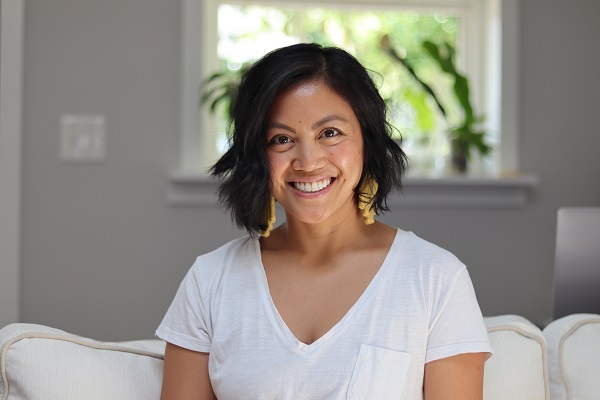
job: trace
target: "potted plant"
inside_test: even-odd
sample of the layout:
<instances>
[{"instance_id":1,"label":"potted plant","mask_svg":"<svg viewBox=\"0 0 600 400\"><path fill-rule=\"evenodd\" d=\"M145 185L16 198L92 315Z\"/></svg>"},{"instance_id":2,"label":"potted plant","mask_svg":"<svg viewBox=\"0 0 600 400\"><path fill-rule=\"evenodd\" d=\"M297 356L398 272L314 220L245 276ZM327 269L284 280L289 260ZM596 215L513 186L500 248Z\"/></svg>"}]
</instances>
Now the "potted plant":
<instances>
[{"instance_id":1,"label":"potted plant","mask_svg":"<svg viewBox=\"0 0 600 400\"><path fill-rule=\"evenodd\" d=\"M201 86L201 95L200 106L208 104L210 113L215 113L218 106L222 103L225 107L226 119L230 120L235 103L237 99L239 82L240 78L248 67L247 65L243 65L239 70L234 71L226 69L214 73L202 81Z\"/></svg>"},{"instance_id":2,"label":"potted plant","mask_svg":"<svg viewBox=\"0 0 600 400\"><path fill-rule=\"evenodd\" d=\"M466 173L468 161L471 157L474 149L484 156L490 154L491 148L485 141L485 132L477 128L485 119L481 116L476 116L471 103L468 78L457 70L454 60L455 56L455 50L448 42L440 45L428 40L424 41L422 45L424 50L437 64L443 72L449 75L453 81L453 94L461 110L460 123L452 124L443 105L433 89L417 75L407 58L399 55L392 46L387 35L381 39L381 46L395 61L399 62L420 85L433 99L438 109L448 123L451 148L451 158L454 169L460 173Z\"/></svg>"}]
</instances>

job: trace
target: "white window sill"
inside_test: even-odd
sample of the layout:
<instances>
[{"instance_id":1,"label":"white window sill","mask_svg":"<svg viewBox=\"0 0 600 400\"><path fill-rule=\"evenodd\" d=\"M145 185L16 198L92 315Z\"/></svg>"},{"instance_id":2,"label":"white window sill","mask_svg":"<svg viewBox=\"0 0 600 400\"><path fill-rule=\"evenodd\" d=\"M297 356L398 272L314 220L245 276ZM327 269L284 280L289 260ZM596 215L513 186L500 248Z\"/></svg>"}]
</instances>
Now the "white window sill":
<instances>
[{"instance_id":1,"label":"white window sill","mask_svg":"<svg viewBox=\"0 0 600 400\"><path fill-rule=\"evenodd\" d=\"M388 201L388 205L393 208L411 207L412 208L521 208L527 206L529 194L539 183L538 177L534 175L520 175L512 177L475 177L453 176L434 178L421 178L409 177L405 178L402 193L393 194ZM171 176L171 184L168 196L169 205L180 206L213 207L218 205L217 193L218 183L208 175L183 173L176 173Z\"/></svg>"}]
</instances>

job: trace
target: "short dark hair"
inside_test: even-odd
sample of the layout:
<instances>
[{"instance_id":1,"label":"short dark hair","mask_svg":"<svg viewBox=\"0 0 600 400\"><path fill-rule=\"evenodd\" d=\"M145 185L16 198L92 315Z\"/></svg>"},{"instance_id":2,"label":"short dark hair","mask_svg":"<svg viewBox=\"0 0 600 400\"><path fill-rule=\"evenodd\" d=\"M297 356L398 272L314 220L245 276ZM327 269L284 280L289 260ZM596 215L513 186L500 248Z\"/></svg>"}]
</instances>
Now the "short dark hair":
<instances>
[{"instance_id":1,"label":"short dark hair","mask_svg":"<svg viewBox=\"0 0 600 400\"><path fill-rule=\"evenodd\" d=\"M239 228L244 228L251 234L258 234L267 228L270 194L270 173L265 151L268 112L279 93L300 83L320 78L351 106L359 122L362 133L364 149L363 171L355 192L357 196L362 183L370 177L378 183L378 190L371 206L377 214L388 210L387 198L392 188L401 188L401 180L407 164L405 153L391 137L393 128L386 120L387 107L368 72L357 59L345 51L335 47L325 47L311 43L302 43L274 50L253 64L242 76L236 102L233 108L231 129L230 146L226 153L209 169L212 175L220 178L219 200L231 210L233 219Z\"/></svg>"}]
</instances>

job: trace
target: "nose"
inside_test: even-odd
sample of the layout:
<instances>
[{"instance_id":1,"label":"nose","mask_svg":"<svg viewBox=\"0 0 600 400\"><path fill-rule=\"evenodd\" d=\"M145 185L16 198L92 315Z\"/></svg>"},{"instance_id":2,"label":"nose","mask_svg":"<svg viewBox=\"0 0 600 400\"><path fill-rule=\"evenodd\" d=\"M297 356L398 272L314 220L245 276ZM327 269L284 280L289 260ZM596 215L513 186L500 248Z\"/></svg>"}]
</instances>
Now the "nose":
<instances>
[{"instance_id":1,"label":"nose","mask_svg":"<svg viewBox=\"0 0 600 400\"><path fill-rule=\"evenodd\" d=\"M325 151L318 143L312 142L305 142L297 147L297 151L291 166L296 170L301 171L313 171L322 168L325 164Z\"/></svg>"}]
</instances>

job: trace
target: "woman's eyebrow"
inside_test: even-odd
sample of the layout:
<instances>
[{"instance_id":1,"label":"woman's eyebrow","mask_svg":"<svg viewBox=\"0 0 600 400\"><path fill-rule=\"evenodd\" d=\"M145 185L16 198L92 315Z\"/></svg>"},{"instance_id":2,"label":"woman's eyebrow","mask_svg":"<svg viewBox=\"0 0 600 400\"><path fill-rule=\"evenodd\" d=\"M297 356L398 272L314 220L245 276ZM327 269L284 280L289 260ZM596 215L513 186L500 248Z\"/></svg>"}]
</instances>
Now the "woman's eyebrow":
<instances>
[{"instance_id":1,"label":"woman's eyebrow","mask_svg":"<svg viewBox=\"0 0 600 400\"><path fill-rule=\"evenodd\" d=\"M295 133L295 129L294 129L291 127L281 123L276 122L272 122L268 124L268 129L274 128L278 128L282 129Z\"/></svg>"},{"instance_id":2,"label":"woman's eyebrow","mask_svg":"<svg viewBox=\"0 0 600 400\"><path fill-rule=\"evenodd\" d=\"M318 121L311 125L311 130L314 130L332 121L337 120L348 123L348 120L345 118L336 114L332 114L324 117ZM277 122L270 122L268 125L268 129L273 128L278 128L286 130L290 132L295 133L295 129L287 125Z\"/></svg>"},{"instance_id":3,"label":"woman's eyebrow","mask_svg":"<svg viewBox=\"0 0 600 400\"><path fill-rule=\"evenodd\" d=\"M332 115L328 115L311 125L311 129L314 130L322 126L323 125L335 120L337 120L348 123L347 122L349 121L347 119L343 117L336 114L330 114Z\"/></svg>"}]
</instances>

